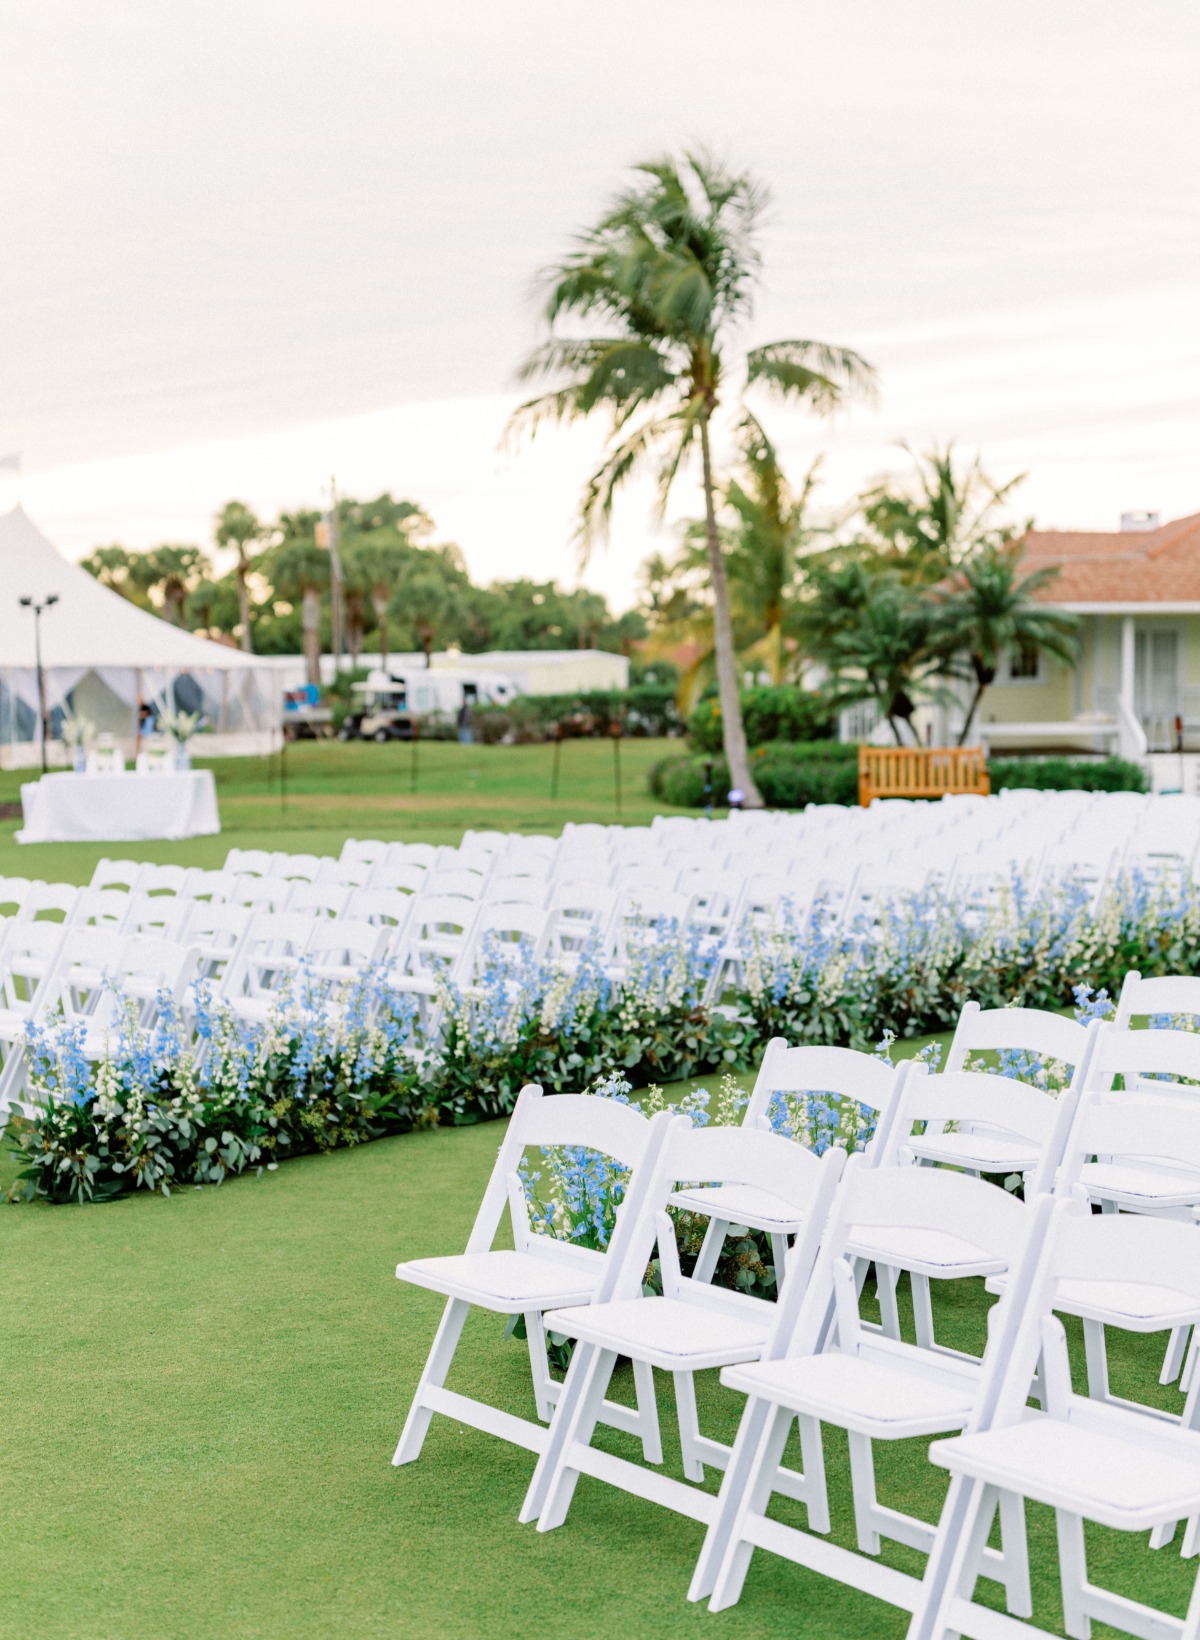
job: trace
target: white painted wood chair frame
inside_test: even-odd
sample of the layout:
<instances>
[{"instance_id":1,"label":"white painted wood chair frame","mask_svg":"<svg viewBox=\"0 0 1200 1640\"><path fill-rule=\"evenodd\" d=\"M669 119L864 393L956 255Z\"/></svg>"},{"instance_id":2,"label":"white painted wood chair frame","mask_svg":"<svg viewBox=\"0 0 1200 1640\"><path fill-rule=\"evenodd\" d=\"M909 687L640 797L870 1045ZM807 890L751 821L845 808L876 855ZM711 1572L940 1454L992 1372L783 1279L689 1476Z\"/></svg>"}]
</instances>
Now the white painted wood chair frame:
<instances>
[{"instance_id":1,"label":"white painted wood chair frame","mask_svg":"<svg viewBox=\"0 0 1200 1640\"><path fill-rule=\"evenodd\" d=\"M1063 1612L1067 1635L1087 1640L1094 1620L1147 1640L1196 1640L1200 1633L1200 1582L1195 1586L1183 1620L1090 1583L1087 1574L1084 1523L1087 1519L1124 1533L1153 1530L1200 1511L1200 1435L1131 1410L1072 1394L1064 1328L1053 1312L1060 1282L1082 1277L1138 1283L1145 1278L1140 1251L1121 1248L1102 1222L1076 1200L1040 1198L1032 1242L1038 1255L1028 1280L1021 1278L1011 1304L1021 1318L1009 1350L989 1352L981 1396L964 1435L932 1444L930 1460L950 1470L952 1477L907 1640L1026 1640L1047 1630L976 1605L972 1597L995 1512L1027 1498L1055 1509ZM1040 1358L1046 1407L1040 1412L1027 1406L1029 1385Z\"/></svg>"},{"instance_id":2,"label":"white painted wood chair frame","mask_svg":"<svg viewBox=\"0 0 1200 1640\"><path fill-rule=\"evenodd\" d=\"M584 1473L706 1524L713 1516L717 1499L698 1488L708 1465L725 1469L733 1449L700 1433L695 1396L694 1372L759 1357L770 1335L775 1306L766 1301L680 1275L673 1222L665 1209L679 1180L700 1177L743 1183L762 1181L778 1192L807 1197L812 1210L792 1252L789 1285L805 1287L845 1162L844 1153L831 1149L820 1159L776 1135L753 1129L696 1129L682 1116L673 1119L659 1155L652 1185L620 1250L620 1263L609 1295L587 1307L559 1311L554 1326L578 1340L550 1431L521 1510L521 1522L537 1520L539 1533L563 1525L580 1475ZM638 1366L672 1373L685 1480L679 1481L594 1448L591 1443L618 1357L627 1356ZM642 1276L656 1240L664 1289L661 1297L642 1296Z\"/></svg>"},{"instance_id":3,"label":"white painted wood chair frame","mask_svg":"<svg viewBox=\"0 0 1200 1640\"><path fill-rule=\"evenodd\" d=\"M803 1295L786 1289L768 1349L759 1363L722 1372L722 1382L748 1396L730 1464L687 1597L710 1600L710 1609L721 1610L738 1601L755 1547L763 1548L910 1611L920 1600L920 1580L877 1561L883 1537L930 1555L936 1543L936 1526L878 1503L874 1472L873 1441L907 1439L963 1428L971 1416L985 1383L986 1365L974 1360L957 1360L879 1335L860 1321L852 1250L856 1229L874 1223L930 1232L957 1225L964 1213L983 1219L992 1250L1026 1271L1032 1255L1033 1214L1023 1220L1015 1237L1011 1213L996 1211L998 1195L990 1185L963 1175L902 1168L869 1169L860 1155L849 1161L812 1279ZM825 1541L831 1522L825 1485L822 1428L827 1423L848 1431L857 1551ZM988 1551L984 1573L1004 1585L1010 1609L1030 1610L1028 1559L1022 1512L1016 1506L1005 1511L1002 1552ZM990 1315L986 1362L1007 1350L1014 1332L1014 1301L999 1303ZM785 1526L767 1517L770 1498L777 1492L806 1501L807 1530ZM781 1467L793 1421L799 1426L804 1476Z\"/></svg>"},{"instance_id":4,"label":"white painted wood chair frame","mask_svg":"<svg viewBox=\"0 0 1200 1640\"><path fill-rule=\"evenodd\" d=\"M548 1424L564 1388L550 1376L544 1316L556 1308L606 1296L618 1271L621 1251L639 1214L659 1150L674 1117L664 1111L648 1122L636 1108L586 1094L544 1097L540 1088L527 1085L518 1098L462 1257L416 1259L396 1266L398 1279L444 1294L447 1302L392 1460L397 1467L418 1458L435 1412L539 1454L546 1446ZM631 1169L608 1251L604 1253L533 1232L518 1169L525 1148L565 1146L598 1149ZM537 1423L444 1387L471 1306L524 1317ZM647 1462L662 1462L652 1373L635 1368L636 1410L605 1401L600 1413L606 1423L640 1437ZM513 1230L514 1252L493 1251L492 1244L506 1210Z\"/></svg>"},{"instance_id":5,"label":"white painted wood chair frame","mask_svg":"<svg viewBox=\"0 0 1200 1640\"><path fill-rule=\"evenodd\" d=\"M894 1070L873 1056L838 1047L818 1046L790 1047L782 1037L769 1040L741 1125L769 1132L769 1109L776 1094L815 1092L852 1098L879 1111L881 1124L910 1073L911 1061ZM759 1187L727 1187L677 1191L671 1204L694 1213L711 1215L695 1270L695 1280L711 1280L732 1225L743 1225L770 1235L776 1271L782 1280L788 1239L798 1231L807 1213L807 1203L773 1200ZM870 1149L873 1157L878 1151L878 1134Z\"/></svg>"}]
</instances>

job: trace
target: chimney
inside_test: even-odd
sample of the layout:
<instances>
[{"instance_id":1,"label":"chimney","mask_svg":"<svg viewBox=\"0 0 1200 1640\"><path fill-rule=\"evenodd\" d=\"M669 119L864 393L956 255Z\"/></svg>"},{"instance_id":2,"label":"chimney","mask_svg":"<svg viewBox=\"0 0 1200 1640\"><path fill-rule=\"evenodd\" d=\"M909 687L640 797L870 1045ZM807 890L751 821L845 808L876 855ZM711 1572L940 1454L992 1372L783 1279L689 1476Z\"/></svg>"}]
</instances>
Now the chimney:
<instances>
[{"instance_id":1,"label":"chimney","mask_svg":"<svg viewBox=\"0 0 1200 1640\"><path fill-rule=\"evenodd\" d=\"M1124 512L1120 515L1120 529L1122 533L1149 531L1158 529L1160 525L1160 516L1157 511L1135 510Z\"/></svg>"}]
</instances>

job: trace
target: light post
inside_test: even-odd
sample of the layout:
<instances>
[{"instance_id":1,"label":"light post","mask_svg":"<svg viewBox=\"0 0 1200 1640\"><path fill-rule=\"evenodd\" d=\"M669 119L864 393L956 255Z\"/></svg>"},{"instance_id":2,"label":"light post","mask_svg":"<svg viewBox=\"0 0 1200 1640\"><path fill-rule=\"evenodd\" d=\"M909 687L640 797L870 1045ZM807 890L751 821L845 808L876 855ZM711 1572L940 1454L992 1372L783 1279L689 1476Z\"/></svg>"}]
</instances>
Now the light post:
<instances>
[{"instance_id":1,"label":"light post","mask_svg":"<svg viewBox=\"0 0 1200 1640\"><path fill-rule=\"evenodd\" d=\"M42 662L40 642L40 618L43 611L58 603L58 594L48 594L41 601L27 595L19 598L19 606L32 609L35 623L35 661L37 680L41 745L41 766L43 774L47 772L46 744L48 735L44 671Z\"/></svg>"}]
</instances>

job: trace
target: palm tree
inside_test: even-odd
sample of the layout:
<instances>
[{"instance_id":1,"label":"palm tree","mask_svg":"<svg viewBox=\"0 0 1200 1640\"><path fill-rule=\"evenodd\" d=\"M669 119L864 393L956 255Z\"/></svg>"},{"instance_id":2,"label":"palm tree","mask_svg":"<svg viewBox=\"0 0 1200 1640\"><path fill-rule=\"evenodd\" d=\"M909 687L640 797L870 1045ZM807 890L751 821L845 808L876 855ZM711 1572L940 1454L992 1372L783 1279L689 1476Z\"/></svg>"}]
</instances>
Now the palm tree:
<instances>
[{"instance_id":1,"label":"palm tree","mask_svg":"<svg viewBox=\"0 0 1200 1640\"><path fill-rule=\"evenodd\" d=\"M905 744L900 725L905 724L914 745L920 741L912 720L919 704L944 697L941 680L954 672L945 644L937 643L934 609L928 597L892 569L879 569L855 559L839 567L815 569L811 577L812 595L803 612L802 625L808 653L828 666L832 676L832 702L839 707L874 699L888 721L898 746Z\"/></svg>"},{"instance_id":2,"label":"palm tree","mask_svg":"<svg viewBox=\"0 0 1200 1640\"><path fill-rule=\"evenodd\" d=\"M172 624L183 627L185 602L190 590L208 572L208 562L201 548L191 545L164 544L142 555L142 572L138 581L148 592L157 588L161 591L165 616Z\"/></svg>"},{"instance_id":3,"label":"palm tree","mask_svg":"<svg viewBox=\"0 0 1200 1640\"><path fill-rule=\"evenodd\" d=\"M301 605L303 644L307 683L320 685L321 629L322 599L330 584L329 551L317 545L316 530L321 516L311 510L281 515L279 525L281 540L270 551L267 566L274 591L289 603Z\"/></svg>"},{"instance_id":4,"label":"palm tree","mask_svg":"<svg viewBox=\"0 0 1200 1640\"><path fill-rule=\"evenodd\" d=\"M366 597L373 609L378 635L381 669L387 671L389 650L389 606L393 593L413 559L415 550L406 543L401 530L385 525L372 529L363 536L351 539L342 557L348 602L355 597Z\"/></svg>"},{"instance_id":5,"label":"palm tree","mask_svg":"<svg viewBox=\"0 0 1200 1640\"><path fill-rule=\"evenodd\" d=\"M1027 648L1044 652L1070 664L1077 654L1077 618L1068 612L1052 609L1036 601L1036 594L1058 574L1058 566L1049 565L1024 575L1020 573L1021 547L1015 543L1003 546L987 545L962 563L939 595L935 609L935 636L946 654L966 653L974 680L974 690L958 741L963 746L971 730L984 690L994 682L1002 655Z\"/></svg>"},{"instance_id":6,"label":"palm tree","mask_svg":"<svg viewBox=\"0 0 1200 1640\"><path fill-rule=\"evenodd\" d=\"M424 654L426 668L431 667L435 637L460 618L462 613L461 590L454 580L429 563L406 576L392 598L391 613L413 631Z\"/></svg>"},{"instance_id":7,"label":"palm tree","mask_svg":"<svg viewBox=\"0 0 1200 1640\"><path fill-rule=\"evenodd\" d=\"M555 385L518 409L511 425L535 432L544 421L572 422L601 410L611 418L604 460L585 486L578 539L582 558L607 526L615 495L630 476L648 463L656 466L660 515L680 469L699 447L720 704L730 776L750 806L762 805L749 768L740 708L729 594L717 518L711 427L729 374L733 374L733 334L749 317L760 265L756 238L767 195L761 186L700 152L638 165L635 180L547 275L549 290L545 311L550 337L524 362L522 379L547 378ZM855 352L817 342L793 339L751 349L741 361L746 386L758 385L824 413L873 381L873 371ZM601 334L581 338L558 329L564 321L599 322Z\"/></svg>"},{"instance_id":8,"label":"palm tree","mask_svg":"<svg viewBox=\"0 0 1200 1640\"><path fill-rule=\"evenodd\" d=\"M249 654L253 649L248 581L250 569L250 547L263 539L263 527L252 509L244 503L236 500L226 503L216 521L214 534L217 547L234 547L237 552L236 574L239 606L240 640L242 649Z\"/></svg>"},{"instance_id":9,"label":"palm tree","mask_svg":"<svg viewBox=\"0 0 1200 1640\"><path fill-rule=\"evenodd\" d=\"M1021 475L1001 486L986 475L979 455L962 470L956 470L954 448L951 442L942 449L935 447L922 456L903 446L915 463L914 481L906 488L897 487L894 480L883 481L863 496L861 506L868 525L882 543L886 553L904 557L905 565L918 579L937 580L950 568L984 546L1000 546L1017 532L996 517L1025 476Z\"/></svg>"}]
</instances>

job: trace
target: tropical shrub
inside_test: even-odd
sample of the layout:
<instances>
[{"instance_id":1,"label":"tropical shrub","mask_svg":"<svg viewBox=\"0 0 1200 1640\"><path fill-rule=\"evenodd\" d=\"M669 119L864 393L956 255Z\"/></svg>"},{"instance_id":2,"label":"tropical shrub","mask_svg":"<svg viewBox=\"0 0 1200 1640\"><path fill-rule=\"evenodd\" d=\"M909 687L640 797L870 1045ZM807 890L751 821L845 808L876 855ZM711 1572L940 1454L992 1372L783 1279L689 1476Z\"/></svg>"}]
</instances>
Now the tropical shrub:
<instances>
[{"instance_id":1,"label":"tropical shrub","mask_svg":"<svg viewBox=\"0 0 1200 1640\"><path fill-rule=\"evenodd\" d=\"M742 714L748 745L756 748L770 742L789 742L832 741L837 729L837 711L824 694L790 685L753 687L741 695ZM691 714L687 726L689 743L695 751L707 754L720 753L723 745L720 707L715 695L703 699Z\"/></svg>"},{"instance_id":2,"label":"tropical shrub","mask_svg":"<svg viewBox=\"0 0 1200 1640\"><path fill-rule=\"evenodd\" d=\"M1098 758L1038 757L1034 758L994 757L988 761L992 791L1016 788L1027 788L1044 790L1149 791L1149 782L1145 771L1139 764L1116 757Z\"/></svg>"},{"instance_id":3,"label":"tropical shrub","mask_svg":"<svg viewBox=\"0 0 1200 1640\"><path fill-rule=\"evenodd\" d=\"M755 780L767 806L775 808L802 808L811 803L853 803L857 801L857 744L819 741L811 743L776 742L755 748L749 757ZM706 763L712 766L711 804L724 808L730 788L728 766L722 756L707 758L684 755L662 759L649 772L650 791L673 807L705 807Z\"/></svg>"},{"instance_id":4,"label":"tropical shrub","mask_svg":"<svg viewBox=\"0 0 1200 1640\"><path fill-rule=\"evenodd\" d=\"M476 707L472 720L476 737L486 744L542 742L553 738L558 730L565 738L586 738L610 734L616 726L624 736L663 737L679 733L683 726L676 704L674 686L664 683L638 685L625 690L583 692L576 694L519 696L508 704Z\"/></svg>"}]
</instances>

